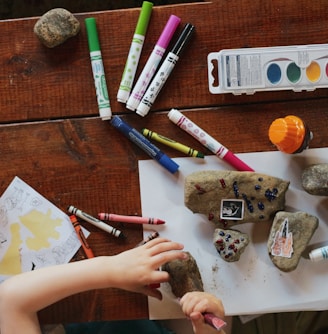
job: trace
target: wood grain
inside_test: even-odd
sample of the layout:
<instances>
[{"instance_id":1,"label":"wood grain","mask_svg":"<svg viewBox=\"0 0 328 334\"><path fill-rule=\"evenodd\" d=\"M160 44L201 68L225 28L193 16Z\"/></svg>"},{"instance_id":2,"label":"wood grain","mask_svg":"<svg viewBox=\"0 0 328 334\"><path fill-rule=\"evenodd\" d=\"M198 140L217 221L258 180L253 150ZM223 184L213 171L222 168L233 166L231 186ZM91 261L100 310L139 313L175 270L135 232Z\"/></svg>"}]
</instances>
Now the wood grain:
<instances>
[{"instance_id":1,"label":"wood grain","mask_svg":"<svg viewBox=\"0 0 328 334\"><path fill-rule=\"evenodd\" d=\"M121 115L130 124L140 130L145 127L182 142L207 154L212 154L198 142L169 121L166 113L173 107L187 113L188 117L234 152L255 152L275 150L267 135L269 126L275 118L293 114L302 117L314 134L310 147L328 147L327 89L319 89L312 92L295 93L291 91L258 93L249 96L211 95L208 90L207 75L207 53L232 48L323 43L327 41L328 17L322 14L328 10L328 2L321 0L309 3L305 0L275 1L246 0L216 1L158 7L154 8L138 73L144 64L170 14L178 15L182 18L181 30L184 23L191 22L196 26L196 35L175 69L148 116L143 118L130 112L116 101L116 95L139 10L133 9L81 14L76 15L81 23L81 31L78 36L59 47L50 50L42 46L32 31L37 18L1 21L0 76L0 113L1 169L0 192L4 191L16 174L65 212L68 205L74 205L91 214L106 211L129 215L141 214L138 161L150 158L108 123L99 119L85 30L83 21L85 17L96 16L113 113ZM110 288L72 296L40 312L40 319L44 323L117 319L148 318L147 297ZM85 225L91 232L89 242L96 255L112 255L135 246L142 238L141 227L116 224L128 237L124 243L89 225ZM182 156L178 151L156 144L171 157ZM74 258L78 261L84 257L81 251Z\"/></svg>"}]
</instances>

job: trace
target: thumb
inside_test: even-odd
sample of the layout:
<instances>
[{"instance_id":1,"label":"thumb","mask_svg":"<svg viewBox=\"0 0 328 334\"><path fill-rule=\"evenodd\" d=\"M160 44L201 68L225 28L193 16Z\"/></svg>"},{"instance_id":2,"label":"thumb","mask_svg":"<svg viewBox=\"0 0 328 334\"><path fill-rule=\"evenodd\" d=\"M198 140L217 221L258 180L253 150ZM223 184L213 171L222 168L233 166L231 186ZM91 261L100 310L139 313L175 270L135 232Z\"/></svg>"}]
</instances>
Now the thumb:
<instances>
[{"instance_id":1,"label":"thumb","mask_svg":"<svg viewBox=\"0 0 328 334\"><path fill-rule=\"evenodd\" d=\"M199 331L204 324L204 320L203 315L199 312L192 312L190 315L190 320L191 320L194 331L196 334Z\"/></svg>"}]
</instances>

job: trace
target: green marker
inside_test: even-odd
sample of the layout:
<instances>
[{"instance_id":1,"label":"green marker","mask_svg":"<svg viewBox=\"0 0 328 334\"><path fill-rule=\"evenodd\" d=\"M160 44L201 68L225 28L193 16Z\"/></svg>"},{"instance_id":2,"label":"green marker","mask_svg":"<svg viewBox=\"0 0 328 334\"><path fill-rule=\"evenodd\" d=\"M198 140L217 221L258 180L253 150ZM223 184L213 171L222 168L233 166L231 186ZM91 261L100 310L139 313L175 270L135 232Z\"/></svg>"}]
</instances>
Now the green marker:
<instances>
[{"instance_id":1,"label":"green marker","mask_svg":"<svg viewBox=\"0 0 328 334\"><path fill-rule=\"evenodd\" d=\"M153 3L144 0L141 10L135 31L133 37L121 81L117 95L117 99L119 102L126 103L129 97L132 87L137 68L143 45L151 14Z\"/></svg>"},{"instance_id":2,"label":"green marker","mask_svg":"<svg viewBox=\"0 0 328 334\"><path fill-rule=\"evenodd\" d=\"M106 82L104 69L98 36L95 18L86 18L85 22L87 33L92 69L95 86L100 117L104 120L111 119L112 114L110 104L108 91Z\"/></svg>"}]
</instances>

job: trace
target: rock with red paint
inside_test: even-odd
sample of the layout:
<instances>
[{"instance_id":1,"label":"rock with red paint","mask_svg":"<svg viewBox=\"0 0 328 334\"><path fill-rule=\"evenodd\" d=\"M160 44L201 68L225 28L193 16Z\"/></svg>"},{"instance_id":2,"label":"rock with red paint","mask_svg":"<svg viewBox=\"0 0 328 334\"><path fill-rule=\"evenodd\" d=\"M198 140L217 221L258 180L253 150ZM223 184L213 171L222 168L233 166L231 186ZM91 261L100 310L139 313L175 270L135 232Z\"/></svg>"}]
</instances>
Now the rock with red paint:
<instances>
[{"instance_id":1,"label":"rock with red paint","mask_svg":"<svg viewBox=\"0 0 328 334\"><path fill-rule=\"evenodd\" d=\"M302 254L308 245L314 233L318 226L319 222L318 218L305 212L289 212L281 211L276 214L272 225L267 245L269 255L274 265L282 271L289 272L296 269L301 258Z\"/></svg>"},{"instance_id":2,"label":"rock with red paint","mask_svg":"<svg viewBox=\"0 0 328 334\"><path fill-rule=\"evenodd\" d=\"M188 175L185 180L184 191L184 200L185 204L192 212L206 215L207 219L214 223L217 227L224 228L243 223L272 222L276 212L280 211L285 209L285 195L288 189L290 182L282 179L261 173L232 171L200 171Z\"/></svg>"},{"instance_id":3,"label":"rock with red paint","mask_svg":"<svg viewBox=\"0 0 328 334\"><path fill-rule=\"evenodd\" d=\"M249 243L249 237L248 235L237 230L231 229L224 229L216 228L213 237L213 243L222 259L228 262L234 262L239 260L241 255Z\"/></svg>"}]
</instances>

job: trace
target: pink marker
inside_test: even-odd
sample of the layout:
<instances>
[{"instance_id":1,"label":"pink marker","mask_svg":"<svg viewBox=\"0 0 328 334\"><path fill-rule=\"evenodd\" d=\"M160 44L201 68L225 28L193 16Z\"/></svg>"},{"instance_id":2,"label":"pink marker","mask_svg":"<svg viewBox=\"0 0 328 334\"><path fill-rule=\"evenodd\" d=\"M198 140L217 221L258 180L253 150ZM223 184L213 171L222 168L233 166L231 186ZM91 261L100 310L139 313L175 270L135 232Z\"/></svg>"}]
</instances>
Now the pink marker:
<instances>
[{"instance_id":1,"label":"pink marker","mask_svg":"<svg viewBox=\"0 0 328 334\"><path fill-rule=\"evenodd\" d=\"M210 313L204 313L203 315L206 323L210 325L214 328L219 331L220 330L224 328L227 324L225 321L215 316L214 314Z\"/></svg>"},{"instance_id":2,"label":"pink marker","mask_svg":"<svg viewBox=\"0 0 328 334\"><path fill-rule=\"evenodd\" d=\"M176 109L172 109L168 114L170 120L192 136L196 139L217 156L224 160L232 166L239 171L249 171L253 172L254 170L246 164L224 146L208 134L189 119Z\"/></svg>"},{"instance_id":3,"label":"pink marker","mask_svg":"<svg viewBox=\"0 0 328 334\"><path fill-rule=\"evenodd\" d=\"M147 61L145 66L140 75L137 81L127 102L126 107L134 112L136 110L142 98L145 93L149 83L154 75L157 68L165 52L167 47L173 36L181 20L180 18L174 15L171 15L160 36L150 56Z\"/></svg>"},{"instance_id":4,"label":"pink marker","mask_svg":"<svg viewBox=\"0 0 328 334\"><path fill-rule=\"evenodd\" d=\"M136 216L129 216L121 215L106 213L99 213L98 215L99 219L104 220L119 222L128 223L145 224L149 224L158 225L165 224L165 221L162 220L157 218L152 218Z\"/></svg>"}]
</instances>

